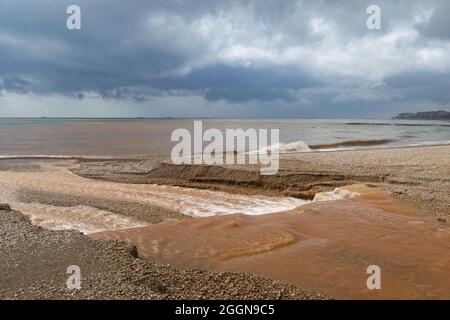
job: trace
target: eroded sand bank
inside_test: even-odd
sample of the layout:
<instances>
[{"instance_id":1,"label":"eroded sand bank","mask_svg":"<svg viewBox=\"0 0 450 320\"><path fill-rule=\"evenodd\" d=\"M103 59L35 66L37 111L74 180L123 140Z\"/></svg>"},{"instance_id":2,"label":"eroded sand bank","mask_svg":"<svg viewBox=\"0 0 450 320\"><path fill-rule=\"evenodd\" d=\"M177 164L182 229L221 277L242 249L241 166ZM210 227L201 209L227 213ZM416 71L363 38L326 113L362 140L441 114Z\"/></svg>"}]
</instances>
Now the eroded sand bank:
<instances>
[{"instance_id":1,"label":"eroded sand bank","mask_svg":"<svg viewBox=\"0 0 450 320\"><path fill-rule=\"evenodd\" d=\"M94 234L94 238L118 239L131 241L137 245L139 255L142 259L188 267L198 267L221 271L245 271L294 284L306 289L313 289L336 298L446 299L450 298L450 278L448 274L450 267L450 228L445 224L423 215L381 190L359 185L345 188L362 194L357 198L334 201L315 202L284 213L260 216L233 215L181 221L146 227ZM368 290L366 283L368 276L366 268L371 265L378 265L382 272L382 290Z\"/></svg>"}]
</instances>

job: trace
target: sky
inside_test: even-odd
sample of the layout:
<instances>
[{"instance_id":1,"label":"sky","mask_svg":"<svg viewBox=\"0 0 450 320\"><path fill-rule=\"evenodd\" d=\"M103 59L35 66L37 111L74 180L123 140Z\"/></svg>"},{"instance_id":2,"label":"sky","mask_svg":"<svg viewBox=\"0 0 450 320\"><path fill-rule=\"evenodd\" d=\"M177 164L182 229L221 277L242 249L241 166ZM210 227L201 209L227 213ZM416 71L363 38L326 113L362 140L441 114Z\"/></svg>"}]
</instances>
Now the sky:
<instances>
[{"instance_id":1,"label":"sky","mask_svg":"<svg viewBox=\"0 0 450 320\"><path fill-rule=\"evenodd\" d=\"M359 118L390 117L402 112L450 109L450 0L404 1L349 0L345 1L284 1L147 0L122 1L118 0L1 0L0 5L0 117L209 117L232 118ZM81 8L81 30L69 30L66 25L68 6L74 4ZM381 8L381 29L368 29L366 22L370 15L366 10L373 3Z\"/></svg>"}]
</instances>

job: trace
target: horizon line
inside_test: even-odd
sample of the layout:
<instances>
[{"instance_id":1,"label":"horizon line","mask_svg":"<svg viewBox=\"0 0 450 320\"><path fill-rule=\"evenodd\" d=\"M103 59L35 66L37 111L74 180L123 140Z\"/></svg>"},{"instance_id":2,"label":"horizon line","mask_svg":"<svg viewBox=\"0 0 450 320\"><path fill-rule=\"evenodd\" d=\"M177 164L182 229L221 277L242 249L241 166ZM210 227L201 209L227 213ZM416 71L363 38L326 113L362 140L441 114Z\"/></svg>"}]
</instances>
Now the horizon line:
<instances>
[{"instance_id":1,"label":"horizon line","mask_svg":"<svg viewBox=\"0 0 450 320\"><path fill-rule=\"evenodd\" d=\"M181 120L185 119L188 120L199 119L214 120L218 119L221 120L265 120L269 119L278 120L323 120L328 119L332 120L361 119L377 119L384 120L393 118L391 117L358 117L354 118L346 117L305 117L269 117L265 118L251 117L144 117L140 116L130 117L81 117L75 116L59 117L43 116L39 117L25 116L0 116L0 119L43 119L41 120L50 119L120 119L143 120L149 120L153 119L162 120Z\"/></svg>"}]
</instances>

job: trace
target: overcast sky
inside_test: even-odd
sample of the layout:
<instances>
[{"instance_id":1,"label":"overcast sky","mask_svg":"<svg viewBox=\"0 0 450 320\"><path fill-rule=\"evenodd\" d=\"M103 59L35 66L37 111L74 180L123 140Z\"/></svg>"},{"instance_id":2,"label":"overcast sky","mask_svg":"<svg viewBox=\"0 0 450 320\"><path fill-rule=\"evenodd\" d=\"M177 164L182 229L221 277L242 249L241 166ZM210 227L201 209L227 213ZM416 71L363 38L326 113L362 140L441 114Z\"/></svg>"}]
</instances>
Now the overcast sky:
<instances>
[{"instance_id":1,"label":"overcast sky","mask_svg":"<svg viewBox=\"0 0 450 320\"><path fill-rule=\"evenodd\" d=\"M450 0L425 1L289 1L285 0L263 1L163 0L159 1L87 0L58 1L54 0L0 0L0 116L74 116L235 117L301 117L332 118L389 117L400 112L450 108ZM68 30L66 26L66 7L76 3L81 9L81 30ZM381 30L368 30L366 9L372 3L381 7Z\"/></svg>"}]
</instances>

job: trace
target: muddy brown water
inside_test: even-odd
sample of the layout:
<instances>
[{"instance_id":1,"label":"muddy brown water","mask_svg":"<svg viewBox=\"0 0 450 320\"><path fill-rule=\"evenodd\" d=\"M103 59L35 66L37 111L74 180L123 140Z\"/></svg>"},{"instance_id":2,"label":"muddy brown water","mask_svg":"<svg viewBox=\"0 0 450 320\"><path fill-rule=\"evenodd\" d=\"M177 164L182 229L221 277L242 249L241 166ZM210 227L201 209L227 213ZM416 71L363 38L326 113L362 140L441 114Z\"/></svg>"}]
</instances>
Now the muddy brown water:
<instances>
[{"instance_id":1,"label":"muddy brown water","mask_svg":"<svg viewBox=\"0 0 450 320\"><path fill-rule=\"evenodd\" d=\"M81 197L95 197L99 199L111 201L133 201L137 203L162 207L190 216L206 216L239 213L253 215L266 214L283 211L294 208L308 202L300 199L287 197L250 196L207 190L149 184L132 184L101 181L80 177L67 169L76 166L69 160L61 160L49 162L35 162L39 169L34 171L0 171L0 202L10 204L12 208L30 217L32 222L45 228L56 230L74 229L87 234L101 231L122 229L148 225L143 221L139 221L124 213L118 214L82 204L68 207L57 206L36 202L21 202L18 194L27 190L51 194L74 195Z\"/></svg>"},{"instance_id":2,"label":"muddy brown water","mask_svg":"<svg viewBox=\"0 0 450 320\"><path fill-rule=\"evenodd\" d=\"M133 241L141 258L159 263L168 263L184 267L196 267L220 271L238 271L249 272L297 285L303 288L324 293L338 299L450 299L450 229L448 224L437 221L418 212L406 204L391 197L387 192L365 186L349 186L347 190L362 193L358 198L333 201L315 202L283 213L255 216L242 215L220 216L187 220L124 230L95 233L92 237ZM366 283L369 275L366 268L375 264L381 268L381 290L369 290Z\"/></svg>"}]
</instances>

